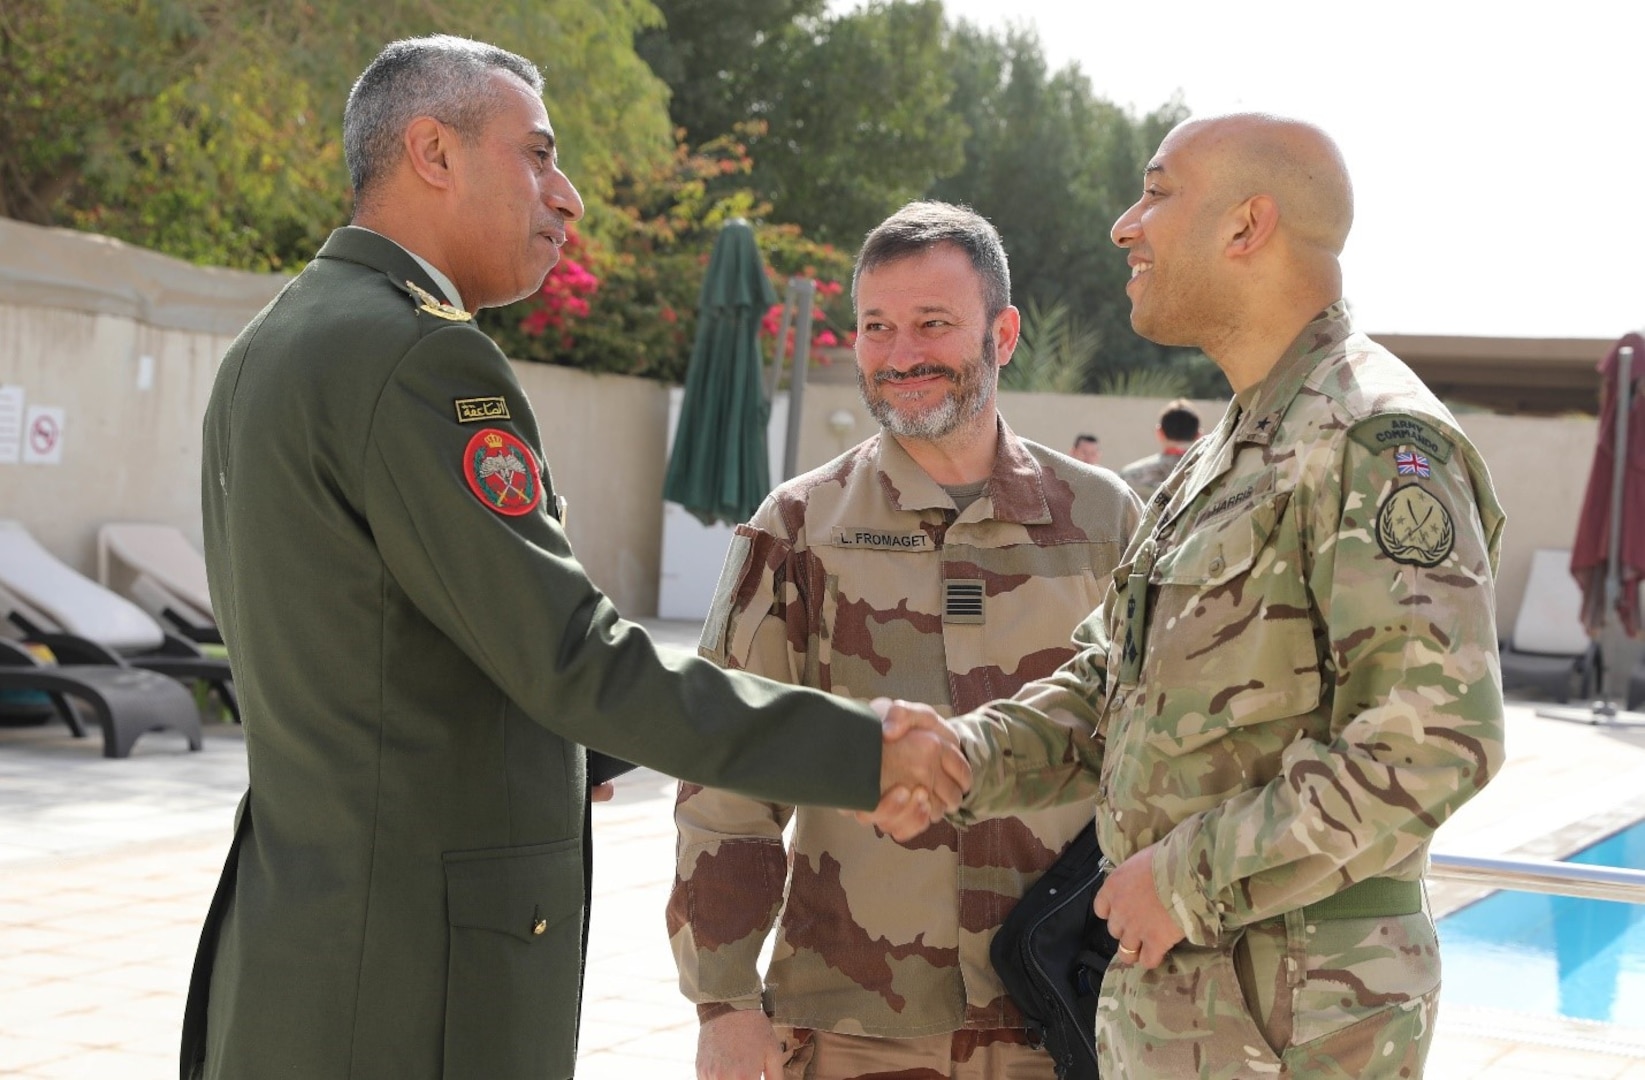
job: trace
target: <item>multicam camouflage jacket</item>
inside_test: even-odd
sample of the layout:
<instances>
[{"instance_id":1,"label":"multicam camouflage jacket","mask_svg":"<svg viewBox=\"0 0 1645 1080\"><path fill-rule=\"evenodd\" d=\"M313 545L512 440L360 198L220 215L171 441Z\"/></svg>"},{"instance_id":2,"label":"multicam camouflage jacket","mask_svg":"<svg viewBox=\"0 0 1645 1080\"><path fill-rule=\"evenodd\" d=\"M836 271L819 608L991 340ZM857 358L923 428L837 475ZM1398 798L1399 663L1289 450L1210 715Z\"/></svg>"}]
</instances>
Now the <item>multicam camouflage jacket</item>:
<instances>
[{"instance_id":1,"label":"multicam camouflage jacket","mask_svg":"<svg viewBox=\"0 0 1645 1080\"><path fill-rule=\"evenodd\" d=\"M1098 829L1103 848L1116 863L1155 843L1155 887L1192 945L1218 945L1226 931L1314 903L1368 877L1419 878L1433 831L1489 780L1503 760L1503 721L1493 582L1503 519L1485 466L1452 417L1405 365L1354 329L1341 301L1313 320L1263 381L1238 397L1213 435L1198 441L1149 504L1103 608L1075 634L1087 648L1057 673L960 722L977 778L959 819L1099 795Z\"/></svg>"},{"instance_id":2,"label":"multicam camouflage jacket","mask_svg":"<svg viewBox=\"0 0 1645 1080\"><path fill-rule=\"evenodd\" d=\"M831 463L780 487L734 536L700 651L721 664L854 697L894 696L933 703L945 712L973 709L1050 673L1075 654L1070 633L1098 604L1139 517L1139 503L1117 477L1015 437L1002 422L996 468L981 497L956 516L953 500L889 436L876 436ZM676 811L679 863L667 921L684 991L706 1018L728 1007L767 1007L779 1023L875 1036L914 1037L961 1029L1020 1027L1022 1022L989 965L988 941L1017 899L1092 816L1091 800L960 828L942 823L906 846L835 811L765 804L719 790L682 785ZM757 958L775 920L779 925L770 969L762 986ZM792 858L785 858L782 833L793 816Z\"/></svg>"},{"instance_id":3,"label":"multicam camouflage jacket","mask_svg":"<svg viewBox=\"0 0 1645 1080\"><path fill-rule=\"evenodd\" d=\"M1144 503L1150 500L1182 459L1184 451L1179 450L1175 452L1164 451L1130 463L1119 470L1119 475L1133 490Z\"/></svg>"}]
</instances>

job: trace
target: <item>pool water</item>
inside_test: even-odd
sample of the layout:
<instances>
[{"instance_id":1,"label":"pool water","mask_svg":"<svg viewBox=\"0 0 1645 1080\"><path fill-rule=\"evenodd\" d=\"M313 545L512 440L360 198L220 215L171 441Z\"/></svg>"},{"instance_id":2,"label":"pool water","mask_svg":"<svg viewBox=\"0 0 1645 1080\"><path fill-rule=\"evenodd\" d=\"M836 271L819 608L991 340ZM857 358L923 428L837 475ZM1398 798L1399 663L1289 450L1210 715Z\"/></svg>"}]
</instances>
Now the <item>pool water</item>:
<instances>
[{"instance_id":1,"label":"pool water","mask_svg":"<svg viewBox=\"0 0 1645 1080\"><path fill-rule=\"evenodd\" d=\"M1503 890L1440 920L1437 925L1442 948L1443 1001L1605 1022L1645 1029L1645 905ZM1638 823L1564 860L1592 865L1645 869L1645 822Z\"/></svg>"}]
</instances>

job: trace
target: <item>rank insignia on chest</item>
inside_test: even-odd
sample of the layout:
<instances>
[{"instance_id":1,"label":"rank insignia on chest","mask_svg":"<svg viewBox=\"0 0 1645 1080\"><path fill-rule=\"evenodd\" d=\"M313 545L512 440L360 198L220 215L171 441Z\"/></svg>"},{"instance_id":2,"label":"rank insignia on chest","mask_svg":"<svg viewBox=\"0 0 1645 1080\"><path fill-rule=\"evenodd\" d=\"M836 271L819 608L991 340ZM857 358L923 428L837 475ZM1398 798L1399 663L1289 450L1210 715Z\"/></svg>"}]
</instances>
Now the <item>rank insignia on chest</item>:
<instances>
[{"instance_id":1,"label":"rank insignia on chest","mask_svg":"<svg viewBox=\"0 0 1645 1080\"><path fill-rule=\"evenodd\" d=\"M473 315L442 300L408 279L405 284L417 304L419 310L446 320L456 322L467 322L473 320Z\"/></svg>"},{"instance_id":2,"label":"rank insignia on chest","mask_svg":"<svg viewBox=\"0 0 1645 1080\"><path fill-rule=\"evenodd\" d=\"M1427 567L1437 566L1452 552L1455 542L1455 527L1449 511L1439 499L1420 485L1408 484L1395 489L1382 501L1377 510L1375 534L1378 545L1389 558L1398 563Z\"/></svg>"},{"instance_id":3,"label":"rank insignia on chest","mask_svg":"<svg viewBox=\"0 0 1645 1080\"><path fill-rule=\"evenodd\" d=\"M519 516L531 512L539 505L543 494L540 473L533 451L516 436L500 429L488 428L476 432L467 445L462 464L463 473L470 489L482 503L495 512L507 516Z\"/></svg>"},{"instance_id":4,"label":"rank insignia on chest","mask_svg":"<svg viewBox=\"0 0 1645 1080\"><path fill-rule=\"evenodd\" d=\"M985 620L985 604L986 584L983 580L967 579L945 579L943 583L943 622L948 624L981 625Z\"/></svg>"}]
</instances>

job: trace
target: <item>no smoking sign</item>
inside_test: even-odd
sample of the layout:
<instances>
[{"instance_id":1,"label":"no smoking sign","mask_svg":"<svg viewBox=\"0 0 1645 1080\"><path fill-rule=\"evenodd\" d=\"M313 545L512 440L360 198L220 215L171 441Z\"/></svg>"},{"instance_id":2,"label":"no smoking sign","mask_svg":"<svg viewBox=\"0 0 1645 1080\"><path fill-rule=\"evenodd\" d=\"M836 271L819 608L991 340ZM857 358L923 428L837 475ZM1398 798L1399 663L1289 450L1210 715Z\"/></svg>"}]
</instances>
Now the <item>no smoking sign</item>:
<instances>
[{"instance_id":1,"label":"no smoking sign","mask_svg":"<svg viewBox=\"0 0 1645 1080\"><path fill-rule=\"evenodd\" d=\"M64 409L53 407L32 406L27 409L23 433L22 462L28 464L56 465L61 463L64 422Z\"/></svg>"}]
</instances>

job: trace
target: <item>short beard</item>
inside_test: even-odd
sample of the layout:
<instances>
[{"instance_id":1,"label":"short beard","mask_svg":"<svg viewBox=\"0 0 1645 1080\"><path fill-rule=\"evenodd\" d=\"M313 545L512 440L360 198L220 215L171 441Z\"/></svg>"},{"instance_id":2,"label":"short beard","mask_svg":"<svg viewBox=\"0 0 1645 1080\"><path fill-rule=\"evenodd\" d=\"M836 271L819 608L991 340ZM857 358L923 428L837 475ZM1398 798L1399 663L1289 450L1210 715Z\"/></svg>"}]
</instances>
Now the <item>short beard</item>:
<instances>
[{"instance_id":1,"label":"short beard","mask_svg":"<svg viewBox=\"0 0 1645 1080\"><path fill-rule=\"evenodd\" d=\"M859 365L857 373L859 392L866 408L879 425L896 436L927 441L943 439L980 414L995 397L996 380L991 376L997 368L995 343L991 335L985 335L977 358L963 372L938 364L918 364L901 374L883 370L873 378L881 394L870 396L867 380ZM899 412L885 394L885 389L909 378L925 377L932 374L944 374L955 385L937 407L913 416Z\"/></svg>"}]
</instances>

